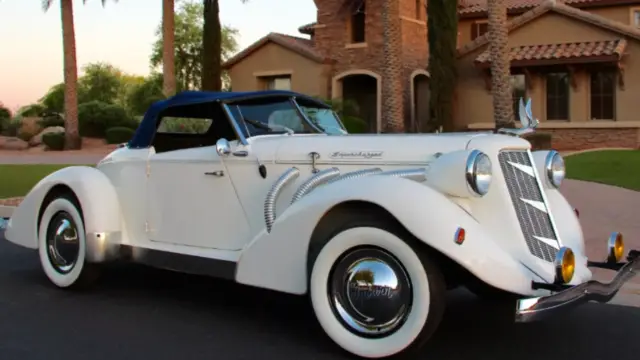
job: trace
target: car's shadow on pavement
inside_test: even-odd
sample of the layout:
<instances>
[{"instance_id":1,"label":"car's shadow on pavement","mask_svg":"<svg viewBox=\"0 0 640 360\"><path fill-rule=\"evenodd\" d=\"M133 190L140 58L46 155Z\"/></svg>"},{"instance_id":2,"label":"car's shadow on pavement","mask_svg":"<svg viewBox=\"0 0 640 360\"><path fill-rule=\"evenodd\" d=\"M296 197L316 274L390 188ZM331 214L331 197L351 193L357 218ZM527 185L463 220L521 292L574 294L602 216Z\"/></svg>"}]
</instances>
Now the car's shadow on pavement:
<instances>
[{"instance_id":1,"label":"car's shadow on pavement","mask_svg":"<svg viewBox=\"0 0 640 360\"><path fill-rule=\"evenodd\" d=\"M186 359L215 358L228 359L283 358L327 359L350 358L326 337L316 320L306 297L287 295L235 284L230 282L131 265L111 265L93 289L79 294L53 289L40 271L36 254L2 244L0 250L0 316L0 353L10 354L6 359L40 359L55 343L67 360L112 358L127 359L137 358L172 359L179 357ZM527 324L512 324L513 307L496 307L481 302L463 289L450 293L447 312L440 328L420 358L455 359L612 359L636 359L640 349L640 308L594 304L588 304L574 311L543 322ZM64 339L72 333L76 346ZM65 331L54 331L64 325Z\"/></svg>"}]
</instances>

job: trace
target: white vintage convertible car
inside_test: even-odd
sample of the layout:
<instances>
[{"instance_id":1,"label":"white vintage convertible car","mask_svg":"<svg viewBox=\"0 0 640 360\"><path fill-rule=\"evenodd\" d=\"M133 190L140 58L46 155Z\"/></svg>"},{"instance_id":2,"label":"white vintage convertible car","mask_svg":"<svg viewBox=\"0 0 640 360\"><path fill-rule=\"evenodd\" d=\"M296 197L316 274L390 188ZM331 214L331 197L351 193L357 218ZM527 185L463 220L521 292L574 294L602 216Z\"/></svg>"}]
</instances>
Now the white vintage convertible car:
<instances>
[{"instance_id":1,"label":"white vintage convertible car","mask_svg":"<svg viewBox=\"0 0 640 360\"><path fill-rule=\"evenodd\" d=\"M640 267L637 250L625 254L622 234L614 233L603 241L602 261L588 261L578 215L558 190L565 175L563 158L555 151L531 151L531 143L519 137L537 126L528 105L521 104L521 128L487 133L349 135L337 115L326 104L296 92L269 91L250 93L185 92L151 106L131 141L109 154L95 166L71 166L50 174L33 188L7 222L6 237L9 241L38 251L44 273L58 288L77 288L92 282L104 264L119 258L173 270L231 279L239 283L309 297L318 320L328 336L346 351L364 358L391 357L419 349L437 329L444 310L446 290L463 285L485 299L512 298L517 323L528 321L592 300L606 303ZM593 281L590 266L618 271L610 285Z\"/></svg>"}]
</instances>

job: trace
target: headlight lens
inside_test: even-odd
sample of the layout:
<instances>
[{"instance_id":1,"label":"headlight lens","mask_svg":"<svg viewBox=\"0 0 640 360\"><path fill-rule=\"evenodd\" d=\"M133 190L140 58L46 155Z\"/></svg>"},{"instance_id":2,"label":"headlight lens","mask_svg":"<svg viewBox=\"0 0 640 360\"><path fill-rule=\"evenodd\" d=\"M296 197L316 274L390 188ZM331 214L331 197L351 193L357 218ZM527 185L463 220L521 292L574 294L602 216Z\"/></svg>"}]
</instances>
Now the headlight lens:
<instances>
[{"instance_id":1,"label":"headlight lens","mask_svg":"<svg viewBox=\"0 0 640 360\"><path fill-rule=\"evenodd\" d=\"M565 284L569 283L572 279L574 275L575 269L575 256L572 250L566 247L562 247L556 255L555 263L556 277L556 283Z\"/></svg>"},{"instance_id":2,"label":"headlight lens","mask_svg":"<svg viewBox=\"0 0 640 360\"><path fill-rule=\"evenodd\" d=\"M483 196L488 192L492 179L492 166L489 156L478 150L473 150L467 159L466 170L466 174L467 182L472 191L479 196Z\"/></svg>"},{"instance_id":3,"label":"headlight lens","mask_svg":"<svg viewBox=\"0 0 640 360\"><path fill-rule=\"evenodd\" d=\"M553 187L559 188L561 184L565 177L566 172L564 160L562 156L557 152L552 150L548 154L546 159L545 168L547 175L548 180Z\"/></svg>"}]
</instances>

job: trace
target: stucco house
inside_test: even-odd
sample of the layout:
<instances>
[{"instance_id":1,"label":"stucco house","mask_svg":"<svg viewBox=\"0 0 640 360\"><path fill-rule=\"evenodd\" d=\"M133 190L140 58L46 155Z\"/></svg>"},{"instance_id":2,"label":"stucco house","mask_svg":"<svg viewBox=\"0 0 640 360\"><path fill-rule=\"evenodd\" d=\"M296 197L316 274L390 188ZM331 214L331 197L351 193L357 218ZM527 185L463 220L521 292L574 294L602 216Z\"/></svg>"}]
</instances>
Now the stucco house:
<instances>
[{"instance_id":1,"label":"stucco house","mask_svg":"<svg viewBox=\"0 0 640 360\"><path fill-rule=\"evenodd\" d=\"M540 119L540 131L553 133L553 146L558 149L576 149L608 146L637 148L640 143L640 122L635 103L640 91L640 1L620 0L509 0L509 39L514 103L523 96L532 98L534 114ZM366 10L378 6L379 0L314 0L318 11L317 22L300 27L300 32L310 37L306 38L271 33L238 54L223 65L230 73L233 89L238 91L274 88L285 88L324 98L350 99L358 103L361 117L368 121L370 132L380 132L384 120L381 116L381 93L383 55L382 42L382 27L378 12ZM455 124L457 129L486 130L493 127L487 31L486 0L460 0L456 100ZM395 0L397 6L402 41L404 114L407 131L415 131L428 113L428 87L425 0Z\"/></svg>"}]
</instances>

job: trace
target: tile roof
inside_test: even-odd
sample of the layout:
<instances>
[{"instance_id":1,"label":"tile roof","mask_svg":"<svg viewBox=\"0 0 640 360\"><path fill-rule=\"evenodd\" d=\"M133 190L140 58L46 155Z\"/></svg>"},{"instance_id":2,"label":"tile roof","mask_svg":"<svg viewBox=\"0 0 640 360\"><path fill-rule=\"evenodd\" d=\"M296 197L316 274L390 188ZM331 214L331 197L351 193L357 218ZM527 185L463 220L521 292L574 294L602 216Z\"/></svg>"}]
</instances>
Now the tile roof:
<instances>
[{"instance_id":1,"label":"tile roof","mask_svg":"<svg viewBox=\"0 0 640 360\"><path fill-rule=\"evenodd\" d=\"M272 42L277 44L312 60L319 62L322 62L326 59L315 49L311 40L279 33L272 32L238 53L221 65L223 69L228 69L248 56L252 53L268 43Z\"/></svg>"},{"instance_id":2,"label":"tile roof","mask_svg":"<svg viewBox=\"0 0 640 360\"><path fill-rule=\"evenodd\" d=\"M627 42L623 39L603 41L580 42L553 44L519 46L510 48L510 60L512 65L531 63L546 63L593 61L599 58L603 60L618 60L623 56ZM490 58L489 49L478 56L475 60L476 65L481 66L490 66Z\"/></svg>"},{"instance_id":3,"label":"tile roof","mask_svg":"<svg viewBox=\"0 0 640 360\"><path fill-rule=\"evenodd\" d=\"M547 0L543 4L521 15L509 22L508 27L508 31L510 32L523 26L551 11L558 14L602 28L640 41L640 30L617 21L608 19L604 17L574 8L552 0ZM458 57L463 56L488 44L489 38L487 33L458 48Z\"/></svg>"},{"instance_id":4,"label":"tile roof","mask_svg":"<svg viewBox=\"0 0 640 360\"><path fill-rule=\"evenodd\" d=\"M487 9L487 0L459 0L459 15L478 15L486 13ZM620 0L555 0L559 3L563 3L577 8L600 5L610 5L623 4L640 3L640 1ZM547 0L505 0L507 3L507 10L511 13L521 13L529 10L544 3Z\"/></svg>"}]
</instances>

